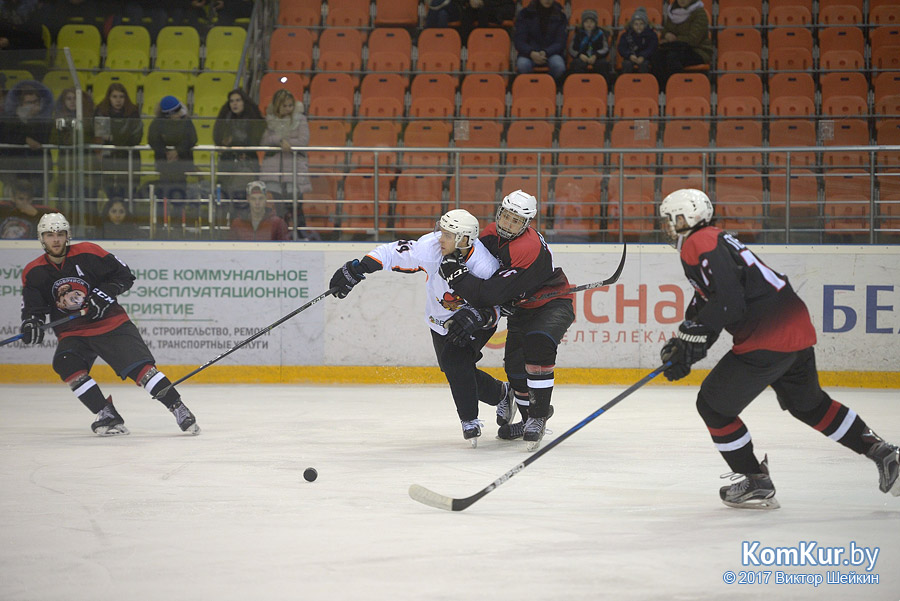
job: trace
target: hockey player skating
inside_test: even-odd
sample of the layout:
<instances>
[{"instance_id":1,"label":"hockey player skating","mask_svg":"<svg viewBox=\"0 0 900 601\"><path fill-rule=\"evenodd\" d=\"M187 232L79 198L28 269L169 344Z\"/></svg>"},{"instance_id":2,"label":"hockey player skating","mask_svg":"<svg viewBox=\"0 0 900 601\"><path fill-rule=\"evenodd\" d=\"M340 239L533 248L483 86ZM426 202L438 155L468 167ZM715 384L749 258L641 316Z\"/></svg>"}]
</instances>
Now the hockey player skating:
<instances>
[{"instance_id":1,"label":"hockey player skating","mask_svg":"<svg viewBox=\"0 0 900 601\"><path fill-rule=\"evenodd\" d=\"M510 385L499 381L476 367L482 349L496 329L499 311L492 307L478 310L466 305L438 274L442 257L458 251L466 257L475 276L487 278L494 274L500 265L478 240L479 226L477 219L465 210L457 209L442 215L435 231L415 240L402 240L379 246L362 258L349 261L335 272L330 282L330 288L338 287L335 297L343 298L370 273L382 270L389 270L405 273L425 272L428 277L426 285L426 321L431 331L433 343L439 366L447 378L462 427L463 435L475 447L483 424L478 418L478 400L497 407L498 424L504 425L513 419L514 406ZM462 327L463 321L480 324L470 331Z\"/></svg>"},{"instance_id":2,"label":"hockey player skating","mask_svg":"<svg viewBox=\"0 0 900 601\"><path fill-rule=\"evenodd\" d=\"M84 315L53 328L59 340L53 359L53 368L88 409L97 416L91 429L100 436L128 434L124 421L114 406L111 397L105 397L89 373L98 356L107 362L122 379L130 378L152 395L170 385L168 378L155 367L155 360L136 327L116 300L117 296L131 288L135 279L127 265L98 245L87 242L70 244L70 225L61 213L43 215L38 224L38 236L45 253L28 264L23 271L22 341L26 344L40 344L44 337L43 325L47 314L54 320L86 310ZM193 414L183 403L173 387L160 400L173 414L181 430L194 435L200 432Z\"/></svg>"},{"instance_id":3,"label":"hockey player skating","mask_svg":"<svg viewBox=\"0 0 900 601\"><path fill-rule=\"evenodd\" d=\"M697 408L723 458L733 471L734 484L720 488L720 499L730 507L771 509L779 507L766 458L760 463L754 454L751 435L738 415L769 385L775 390L780 405L796 418L857 453L866 455L878 465L880 490L900 497L900 450L877 436L854 411L831 398L819 385L814 350L816 335L806 306L792 288L786 276L772 270L735 237L711 225L714 209L708 196L700 190L682 189L667 196L660 205L661 226L680 254L684 273L696 291L677 334L661 350L662 359L673 363L663 374L672 382L690 374L692 364L702 359L724 328L733 336L733 346L703 381L697 399Z\"/></svg>"},{"instance_id":4,"label":"hockey player skating","mask_svg":"<svg viewBox=\"0 0 900 601\"><path fill-rule=\"evenodd\" d=\"M445 256L441 265L441 273L453 289L471 305L476 307L507 306L532 296L570 288L563 270L554 265L551 251L543 238L530 224L537 213L537 202L534 196L517 189L502 199L496 214L496 221L485 228L480 237L481 242L500 263L500 270L487 280L471 276L465 256L458 252ZM508 331L504 359L505 369L523 418L521 422L501 428L500 437L511 439L523 437L530 452L538 449L552 410L550 402L554 383L554 371L558 345L574 320L573 294L564 294L553 298L518 304L507 318ZM474 321L465 326L475 332L481 323Z\"/></svg>"}]
</instances>

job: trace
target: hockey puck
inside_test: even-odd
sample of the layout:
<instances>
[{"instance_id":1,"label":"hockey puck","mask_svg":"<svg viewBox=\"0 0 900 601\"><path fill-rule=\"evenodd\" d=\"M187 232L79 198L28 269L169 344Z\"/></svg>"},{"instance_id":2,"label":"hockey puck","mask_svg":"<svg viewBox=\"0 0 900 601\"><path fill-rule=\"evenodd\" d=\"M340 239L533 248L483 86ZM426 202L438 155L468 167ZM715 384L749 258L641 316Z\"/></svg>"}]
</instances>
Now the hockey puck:
<instances>
[{"instance_id":1,"label":"hockey puck","mask_svg":"<svg viewBox=\"0 0 900 601\"><path fill-rule=\"evenodd\" d=\"M309 482L312 482L316 480L318 475L316 469L312 468L313 467L309 467L304 470L303 475L304 479Z\"/></svg>"}]
</instances>

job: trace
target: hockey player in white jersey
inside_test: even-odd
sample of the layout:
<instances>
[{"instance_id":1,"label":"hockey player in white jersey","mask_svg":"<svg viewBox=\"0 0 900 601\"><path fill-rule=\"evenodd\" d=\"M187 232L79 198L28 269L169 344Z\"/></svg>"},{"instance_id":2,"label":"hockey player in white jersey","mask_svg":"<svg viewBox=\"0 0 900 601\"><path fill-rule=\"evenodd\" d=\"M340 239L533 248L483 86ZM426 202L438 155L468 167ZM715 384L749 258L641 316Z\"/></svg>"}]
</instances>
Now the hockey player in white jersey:
<instances>
[{"instance_id":1,"label":"hockey player in white jersey","mask_svg":"<svg viewBox=\"0 0 900 601\"><path fill-rule=\"evenodd\" d=\"M369 274L380 270L413 273L424 271L428 276L426 287L427 298L425 320L430 329L438 363L450 386L462 428L464 438L476 446L483 424L478 418L478 400L497 407L497 421L501 426L512 421L515 411L512 390L507 383L499 381L475 366L482 355L481 350L494 332L500 315L497 307L478 310L467 305L447 284L439 273L442 257L460 250L467 258L465 262L473 276L487 279L497 271L499 263L478 240L479 228L477 219L466 210L456 209L448 212L441 217L434 231L414 240L400 240L378 246L360 260L354 259L337 269L330 281L330 288L338 287L335 297L344 298ZM473 323L480 324L471 335Z\"/></svg>"}]
</instances>

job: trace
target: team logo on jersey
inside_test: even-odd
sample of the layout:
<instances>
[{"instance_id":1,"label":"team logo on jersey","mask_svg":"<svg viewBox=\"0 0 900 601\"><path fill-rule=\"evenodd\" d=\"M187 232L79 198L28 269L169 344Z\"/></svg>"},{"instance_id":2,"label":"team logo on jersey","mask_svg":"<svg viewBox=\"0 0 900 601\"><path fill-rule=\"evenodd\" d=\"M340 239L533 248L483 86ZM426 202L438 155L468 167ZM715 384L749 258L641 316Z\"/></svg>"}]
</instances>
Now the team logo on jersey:
<instances>
[{"instance_id":1,"label":"team logo on jersey","mask_svg":"<svg viewBox=\"0 0 900 601\"><path fill-rule=\"evenodd\" d=\"M90 288L86 282L79 278L70 277L58 280L53 285L52 291L55 299L57 308L64 311L77 311L81 309L89 292Z\"/></svg>"},{"instance_id":2,"label":"team logo on jersey","mask_svg":"<svg viewBox=\"0 0 900 601\"><path fill-rule=\"evenodd\" d=\"M449 291L444 292L443 296L439 301L444 308L450 311L456 311L465 303L464 299Z\"/></svg>"}]
</instances>

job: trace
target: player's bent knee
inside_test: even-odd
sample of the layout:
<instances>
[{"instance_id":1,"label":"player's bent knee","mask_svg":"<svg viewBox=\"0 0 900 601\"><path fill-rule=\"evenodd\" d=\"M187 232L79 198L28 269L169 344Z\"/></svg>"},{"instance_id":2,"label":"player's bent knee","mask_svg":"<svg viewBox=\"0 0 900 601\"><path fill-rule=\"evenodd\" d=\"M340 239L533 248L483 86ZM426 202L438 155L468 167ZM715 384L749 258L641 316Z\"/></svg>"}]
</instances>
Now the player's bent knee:
<instances>
[{"instance_id":1,"label":"player's bent knee","mask_svg":"<svg viewBox=\"0 0 900 601\"><path fill-rule=\"evenodd\" d=\"M89 370L89 366L86 361L74 353L68 352L64 352L54 356L52 364L53 369L60 377L63 381L67 381L75 374L81 372L87 373Z\"/></svg>"},{"instance_id":2,"label":"player's bent knee","mask_svg":"<svg viewBox=\"0 0 900 601\"><path fill-rule=\"evenodd\" d=\"M546 365L555 364L557 352L557 343L550 337L543 333L530 333L525 336L524 342L525 356L525 364L540 365Z\"/></svg>"}]
</instances>

